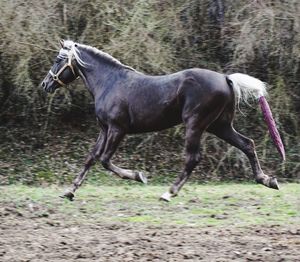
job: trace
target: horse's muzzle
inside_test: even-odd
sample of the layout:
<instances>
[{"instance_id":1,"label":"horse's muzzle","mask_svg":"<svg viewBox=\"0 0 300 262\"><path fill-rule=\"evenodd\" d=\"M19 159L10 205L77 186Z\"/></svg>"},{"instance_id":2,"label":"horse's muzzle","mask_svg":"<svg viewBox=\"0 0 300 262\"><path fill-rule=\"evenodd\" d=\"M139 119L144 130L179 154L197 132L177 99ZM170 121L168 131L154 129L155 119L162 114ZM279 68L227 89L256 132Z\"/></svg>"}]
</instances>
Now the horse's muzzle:
<instances>
[{"instance_id":1,"label":"horse's muzzle","mask_svg":"<svg viewBox=\"0 0 300 262\"><path fill-rule=\"evenodd\" d=\"M46 89L47 84L46 84L44 80L41 84L41 86L45 91Z\"/></svg>"},{"instance_id":2,"label":"horse's muzzle","mask_svg":"<svg viewBox=\"0 0 300 262\"><path fill-rule=\"evenodd\" d=\"M56 88L50 87L48 85L46 81L44 81L41 83L41 88L42 86L43 90L49 93L53 93L54 92Z\"/></svg>"}]
</instances>

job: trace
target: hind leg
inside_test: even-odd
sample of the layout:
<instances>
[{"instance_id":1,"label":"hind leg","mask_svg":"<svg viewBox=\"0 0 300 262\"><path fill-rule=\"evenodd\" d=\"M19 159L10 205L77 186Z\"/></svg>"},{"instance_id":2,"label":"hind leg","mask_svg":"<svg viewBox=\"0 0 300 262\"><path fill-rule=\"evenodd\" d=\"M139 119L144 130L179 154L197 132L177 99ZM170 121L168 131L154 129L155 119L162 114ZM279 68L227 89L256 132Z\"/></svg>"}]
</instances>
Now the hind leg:
<instances>
[{"instance_id":1,"label":"hind leg","mask_svg":"<svg viewBox=\"0 0 300 262\"><path fill-rule=\"evenodd\" d=\"M177 177L174 183L171 187L169 192L164 193L161 197L161 200L170 201L170 198L176 196L182 187L188 179L196 165L200 162L201 155L200 154L200 140L202 132L198 130L188 130L187 132L186 147L185 145L186 150L186 154L185 165L183 172Z\"/></svg>"},{"instance_id":2,"label":"hind leg","mask_svg":"<svg viewBox=\"0 0 300 262\"><path fill-rule=\"evenodd\" d=\"M172 196L173 197L176 196L185 183L187 181L196 165L200 162L201 155L200 152L200 142L201 136L206 126L204 121L201 123L196 123L199 121L196 119L190 119L186 125L186 132L185 151L186 155L184 168L181 174L178 176L168 192L165 192L159 199L170 202Z\"/></svg>"},{"instance_id":3,"label":"hind leg","mask_svg":"<svg viewBox=\"0 0 300 262\"><path fill-rule=\"evenodd\" d=\"M185 103L182 114L183 123L185 124L186 132L185 148L186 156L184 168L181 174L177 178L172 186L169 191L163 194L160 199L166 201L170 201L171 197L176 196L185 183L187 181L196 165L200 162L200 141L202 134L208 127L212 123L218 118L223 111L225 106L224 102L228 98L226 93L217 90L208 97L206 97L205 101L199 104L199 99L203 98L198 92L203 89L196 87L198 88L188 88L187 91L192 93L186 93L186 98Z\"/></svg>"},{"instance_id":4,"label":"hind leg","mask_svg":"<svg viewBox=\"0 0 300 262\"><path fill-rule=\"evenodd\" d=\"M261 168L255 149L254 141L242 135L235 130L234 129L231 124L225 124L227 125L222 125L211 127L208 131L214 134L220 138L244 152L248 158L250 162L256 182L264 185L270 188L279 189L276 177L270 177L264 174Z\"/></svg>"}]
</instances>

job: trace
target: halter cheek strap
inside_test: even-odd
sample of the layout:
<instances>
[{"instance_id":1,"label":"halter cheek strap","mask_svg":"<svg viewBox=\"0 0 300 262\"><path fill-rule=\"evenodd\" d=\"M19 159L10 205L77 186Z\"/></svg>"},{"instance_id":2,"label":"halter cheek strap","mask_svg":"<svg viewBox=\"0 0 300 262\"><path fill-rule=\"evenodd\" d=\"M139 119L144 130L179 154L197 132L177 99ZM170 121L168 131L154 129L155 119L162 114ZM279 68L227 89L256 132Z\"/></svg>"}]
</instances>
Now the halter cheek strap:
<instances>
[{"instance_id":1,"label":"halter cheek strap","mask_svg":"<svg viewBox=\"0 0 300 262\"><path fill-rule=\"evenodd\" d=\"M64 65L56 74L50 69L50 71L49 72L52 77L52 79L60 84L60 85L64 86L68 85L67 84L60 80L59 77L62 72L68 67L70 68L72 72L76 79L78 77L75 72L74 68L72 64L72 60L73 54L70 52L69 51L68 58L68 62L65 64Z\"/></svg>"}]
</instances>

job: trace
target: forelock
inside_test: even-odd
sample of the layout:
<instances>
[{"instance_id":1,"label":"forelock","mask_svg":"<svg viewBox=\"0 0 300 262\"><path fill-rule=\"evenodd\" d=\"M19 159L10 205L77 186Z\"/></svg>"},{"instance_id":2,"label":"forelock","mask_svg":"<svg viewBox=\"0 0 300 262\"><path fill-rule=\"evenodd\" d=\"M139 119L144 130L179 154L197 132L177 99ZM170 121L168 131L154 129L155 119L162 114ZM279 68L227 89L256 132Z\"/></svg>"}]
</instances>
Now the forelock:
<instances>
[{"instance_id":1,"label":"forelock","mask_svg":"<svg viewBox=\"0 0 300 262\"><path fill-rule=\"evenodd\" d=\"M69 40L65 40L64 43L64 48L71 50L72 47L75 43L73 41Z\"/></svg>"},{"instance_id":2,"label":"forelock","mask_svg":"<svg viewBox=\"0 0 300 262\"><path fill-rule=\"evenodd\" d=\"M59 58L64 58L68 56L69 50L62 48L61 48L58 55Z\"/></svg>"}]
</instances>

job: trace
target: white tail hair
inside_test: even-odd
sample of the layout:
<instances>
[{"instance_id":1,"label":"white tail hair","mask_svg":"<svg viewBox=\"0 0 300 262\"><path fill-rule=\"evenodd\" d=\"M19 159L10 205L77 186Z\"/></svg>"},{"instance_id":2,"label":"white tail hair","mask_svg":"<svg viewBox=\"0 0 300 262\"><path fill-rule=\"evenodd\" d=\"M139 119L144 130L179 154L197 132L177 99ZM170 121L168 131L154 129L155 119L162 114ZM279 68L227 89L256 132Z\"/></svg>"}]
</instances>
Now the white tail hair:
<instances>
[{"instance_id":1,"label":"white tail hair","mask_svg":"<svg viewBox=\"0 0 300 262\"><path fill-rule=\"evenodd\" d=\"M236 96L237 104L239 104L241 100L242 101L248 103L249 98L253 98L258 99L262 96L266 96L267 94L266 88L266 84L260 80L256 78L250 76L246 74L239 73L235 73L228 76L228 78L232 81L233 87L234 92Z\"/></svg>"},{"instance_id":2,"label":"white tail hair","mask_svg":"<svg viewBox=\"0 0 300 262\"><path fill-rule=\"evenodd\" d=\"M241 100L247 103L249 98L254 98L258 100L265 120L269 130L270 135L275 145L283 160L285 160L285 151L283 143L275 123L271 110L267 101L265 97L267 94L266 88L266 84L259 80L246 74L237 73L226 76L232 83L233 88L236 98L238 107ZM278 189L278 186L272 188Z\"/></svg>"}]
</instances>

